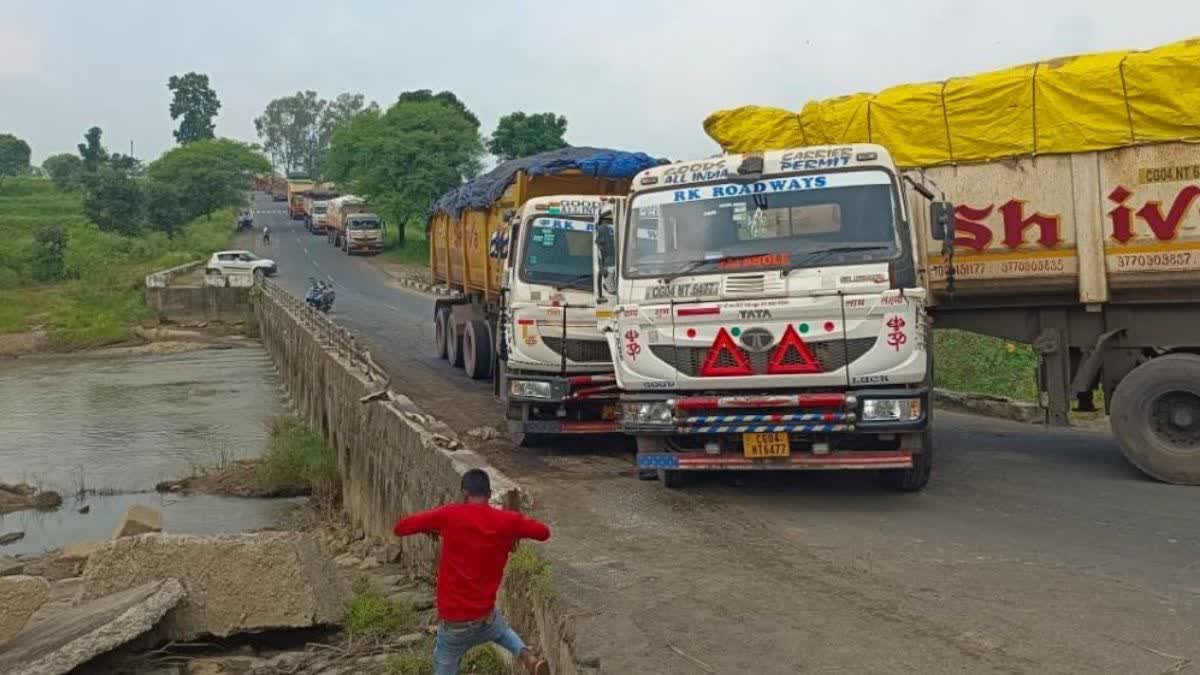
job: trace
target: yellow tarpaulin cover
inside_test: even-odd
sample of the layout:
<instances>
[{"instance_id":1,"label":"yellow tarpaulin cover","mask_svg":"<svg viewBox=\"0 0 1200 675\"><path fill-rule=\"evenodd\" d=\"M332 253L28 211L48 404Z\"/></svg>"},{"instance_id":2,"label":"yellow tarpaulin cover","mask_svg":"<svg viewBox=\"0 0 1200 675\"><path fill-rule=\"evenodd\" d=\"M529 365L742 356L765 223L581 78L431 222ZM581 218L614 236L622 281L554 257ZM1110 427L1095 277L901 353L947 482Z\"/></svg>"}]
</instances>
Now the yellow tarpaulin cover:
<instances>
[{"instance_id":1,"label":"yellow tarpaulin cover","mask_svg":"<svg viewBox=\"0 0 1200 675\"><path fill-rule=\"evenodd\" d=\"M1170 141L1200 141L1200 39L1192 39L1144 52L1111 52L1064 58L941 82L899 85L874 94L856 94L806 103L799 113L776 108L749 106L712 113L704 122L705 131L728 152L744 152L819 144L874 142L886 146L901 166L929 166L958 162L977 162L1021 155L1094 151L1136 144Z\"/></svg>"}]
</instances>

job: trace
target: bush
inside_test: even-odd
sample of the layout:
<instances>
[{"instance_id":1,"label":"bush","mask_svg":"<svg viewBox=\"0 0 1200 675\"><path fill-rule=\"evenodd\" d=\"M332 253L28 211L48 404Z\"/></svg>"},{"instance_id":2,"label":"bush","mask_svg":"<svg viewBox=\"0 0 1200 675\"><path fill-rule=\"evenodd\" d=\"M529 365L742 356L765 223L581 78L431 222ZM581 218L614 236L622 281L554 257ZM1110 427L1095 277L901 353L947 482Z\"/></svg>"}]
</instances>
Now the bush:
<instances>
[{"instance_id":1,"label":"bush","mask_svg":"<svg viewBox=\"0 0 1200 675\"><path fill-rule=\"evenodd\" d=\"M340 491L340 479L334 453L321 436L292 417L278 416L269 420L270 444L259 468L257 477L261 487L271 489L300 485L310 486L316 496L335 494Z\"/></svg>"},{"instance_id":2,"label":"bush","mask_svg":"<svg viewBox=\"0 0 1200 675\"><path fill-rule=\"evenodd\" d=\"M42 281L61 280L65 274L65 254L68 238L66 230L60 226L45 226L35 232L33 252L32 275L35 280Z\"/></svg>"},{"instance_id":3,"label":"bush","mask_svg":"<svg viewBox=\"0 0 1200 675\"><path fill-rule=\"evenodd\" d=\"M934 331L935 374L937 386L957 391L1006 397L1024 400L1035 400L1037 396L1036 384L1037 356L1029 345L952 329Z\"/></svg>"},{"instance_id":4,"label":"bush","mask_svg":"<svg viewBox=\"0 0 1200 675\"><path fill-rule=\"evenodd\" d=\"M347 604L345 623L347 631L354 637L366 637L379 638L409 632L416 628L416 617L411 607L390 601L377 593L369 591L358 591L353 594Z\"/></svg>"},{"instance_id":5,"label":"bush","mask_svg":"<svg viewBox=\"0 0 1200 675\"><path fill-rule=\"evenodd\" d=\"M74 154L62 153L47 158L43 163L43 169L58 188L62 190L79 189L82 185L83 163L80 157Z\"/></svg>"},{"instance_id":6,"label":"bush","mask_svg":"<svg viewBox=\"0 0 1200 675\"><path fill-rule=\"evenodd\" d=\"M86 175L83 208L86 217L103 231L109 231L128 236L135 235L139 232L142 215L143 199L141 187L135 179L128 174L108 166L101 166L93 173Z\"/></svg>"}]
</instances>

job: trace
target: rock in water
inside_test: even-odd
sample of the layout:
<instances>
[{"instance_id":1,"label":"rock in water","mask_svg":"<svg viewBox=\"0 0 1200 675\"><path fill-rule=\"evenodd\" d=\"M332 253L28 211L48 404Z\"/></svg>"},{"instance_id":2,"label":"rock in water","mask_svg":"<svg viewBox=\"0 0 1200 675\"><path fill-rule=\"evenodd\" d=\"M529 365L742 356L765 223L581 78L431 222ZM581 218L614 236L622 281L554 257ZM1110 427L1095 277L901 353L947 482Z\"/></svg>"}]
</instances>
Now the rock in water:
<instances>
[{"instance_id":1,"label":"rock in water","mask_svg":"<svg viewBox=\"0 0 1200 675\"><path fill-rule=\"evenodd\" d=\"M85 568L83 601L133 587L152 579L179 578L189 595L160 626L156 634L170 640L189 641L205 635L224 637L241 632L335 624L343 618L345 594L333 563L309 533L271 532L225 536L155 535L121 538L92 553Z\"/></svg>"},{"instance_id":2,"label":"rock in water","mask_svg":"<svg viewBox=\"0 0 1200 675\"><path fill-rule=\"evenodd\" d=\"M1 534L0 535L0 545L6 545L14 543L24 538L25 534L23 531L17 531Z\"/></svg>"},{"instance_id":3,"label":"rock in water","mask_svg":"<svg viewBox=\"0 0 1200 675\"><path fill-rule=\"evenodd\" d=\"M42 622L30 624L10 641L0 653L0 671L9 675L60 675L149 631L174 607L185 597L185 591L178 581L169 578L150 582L79 605Z\"/></svg>"},{"instance_id":4,"label":"rock in water","mask_svg":"<svg viewBox=\"0 0 1200 675\"><path fill-rule=\"evenodd\" d=\"M0 577L0 646L22 630L28 620L47 600L50 588L49 584L44 578L21 575ZM9 672L1 668L0 672Z\"/></svg>"},{"instance_id":5,"label":"rock in water","mask_svg":"<svg viewBox=\"0 0 1200 675\"><path fill-rule=\"evenodd\" d=\"M113 539L162 531L162 515L160 511L144 505L133 505L126 511L114 532Z\"/></svg>"}]
</instances>

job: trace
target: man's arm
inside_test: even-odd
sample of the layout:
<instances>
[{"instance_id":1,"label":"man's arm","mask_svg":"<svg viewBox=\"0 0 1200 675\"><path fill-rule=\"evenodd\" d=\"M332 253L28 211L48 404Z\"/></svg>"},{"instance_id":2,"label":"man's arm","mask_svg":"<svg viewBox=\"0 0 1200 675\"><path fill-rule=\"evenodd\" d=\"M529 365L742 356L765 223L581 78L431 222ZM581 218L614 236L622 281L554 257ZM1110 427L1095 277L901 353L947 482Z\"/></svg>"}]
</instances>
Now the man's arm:
<instances>
[{"instance_id":1,"label":"man's arm","mask_svg":"<svg viewBox=\"0 0 1200 675\"><path fill-rule=\"evenodd\" d=\"M409 515L398 520L393 529L394 534L399 537L420 533L439 533L443 525L444 517L443 506L433 509Z\"/></svg>"},{"instance_id":2,"label":"man's arm","mask_svg":"<svg viewBox=\"0 0 1200 675\"><path fill-rule=\"evenodd\" d=\"M518 514L514 514L512 526L513 537L517 539L523 538L532 539L538 541L545 541L549 539L551 535L549 527L545 524L535 519Z\"/></svg>"}]
</instances>

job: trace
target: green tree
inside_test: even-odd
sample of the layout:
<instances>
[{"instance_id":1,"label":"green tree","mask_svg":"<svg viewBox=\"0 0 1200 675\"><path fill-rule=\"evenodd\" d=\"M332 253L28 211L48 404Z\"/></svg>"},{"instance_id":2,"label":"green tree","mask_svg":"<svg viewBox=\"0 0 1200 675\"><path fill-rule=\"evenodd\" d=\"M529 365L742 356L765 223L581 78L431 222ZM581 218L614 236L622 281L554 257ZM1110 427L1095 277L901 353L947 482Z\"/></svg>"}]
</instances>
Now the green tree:
<instances>
[{"instance_id":1,"label":"green tree","mask_svg":"<svg viewBox=\"0 0 1200 675\"><path fill-rule=\"evenodd\" d=\"M62 279L65 275L65 266L64 261L68 238L68 233L64 227L56 225L42 227L35 231L32 255L32 276L39 281L50 281Z\"/></svg>"},{"instance_id":2,"label":"green tree","mask_svg":"<svg viewBox=\"0 0 1200 675\"><path fill-rule=\"evenodd\" d=\"M179 144L184 145L197 141L213 139L215 135L215 125L213 120L217 115L221 106L216 93L210 86L209 77L205 74L190 72L182 76L170 76L167 87L174 93L169 109L172 120L181 119L179 127L173 134Z\"/></svg>"},{"instance_id":3,"label":"green tree","mask_svg":"<svg viewBox=\"0 0 1200 675\"><path fill-rule=\"evenodd\" d=\"M146 172L149 179L169 186L178 192L178 202L184 209L188 219L201 215L210 216L213 211L223 207L240 205L244 198L244 192L250 188L253 174L270 172L270 161L243 143L229 139L215 139L195 142L172 149L150 164Z\"/></svg>"},{"instance_id":4,"label":"green tree","mask_svg":"<svg viewBox=\"0 0 1200 675\"><path fill-rule=\"evenodd\" d=\"M56 186L62 189L78 189L82 184L83 162L78 155L67 153L60 153L49 157L43 162L42 167Z\"/></svg>"},{"instance_id":5,"label":"green tree","mask_svg":"<svg viewBox=\"0 0 1200 675\"><path fill-rule=\"evenodd\" d=\"M477 129L481 126L479 120L453 92L445 91L434 94L428 89L405 91L399 95L397 103L440 101L454 108L459 112Z\"/></svg>"},{"instance_id":6,"label":"green tree","mask_svg":"<svg viewBox=\"0 0 1200 675\"><path fill-rule=\"evenodd\" d=\"M174 236L190 218L182 190L171 184L158 180L149 179L143 185L143 191L145 207L146 225L152 229L163 232L169 236Z\"/></svg>"},{"instance_id":7,"label":"green tree","mask_svg":"<svg viewBox=\"0 0 1200 675\"><path fill-rule=\"evenodd\" d=\"M285 174L317 178L321 177L322 169L321 165L334 131L362 112L368 110L378 111L378 105L373 102L367 104L362 94L342 93L332 101L319 98L316 91L308 90L270 101L263 114L254 120L257 133L263 142L262 147L283 170Z\"/></svg>"},{"instance_id":8,"label":"green tree","mask_svg":"<svg viewBox=\"0 0 1200 675\"><path fill-rule=\"evenodd\" d=\"M501 117L487 144L488 151L502 160L509 160L568 146L563 137L567 128L566 117L552 113L540 113L528 114L518 111Z\"/></svg>"},{"instance_id":9,"label":"green tree","mask_svg":"<svg viewBox=\"0 0 1200 675\"><path fill-rule=\"evenodd\" d=\"M129 173L103 164L85 178L85 190L82 203L85 216L102 230L129 236L138 234L140 229L143 201L139 182Z\"/></svg>"},{"instance_id":10,"label":"green tree","mask_svg":"<svg viewBox=\"0 0 1200 675\"><path fill-rule=\"evenodd\" d=\"M400 101L383 113L368 111L358 115L334 133L329 152L328 167L330 177L342 183L346 183L380 209L396 226L400 241L404 241L406 223L421 219L438 196L455 187L478 170L484 147L476 124L457 106L442 98L424 97L419 100Z\"/></svg>"},{"instance_id":11,"label":"green tree","mask_svg":"<svg viewBox=\"0 0 1200 675\"><path fill-rule=\"evenodd\" d=\"M101 141L102 137L102 130L97 126L92 126L85 134L85 143L76 145L82 161L84 170L88 172L94 171L101 165L107 163L109 156Z\"/></svg>"},{"instance_id":12,"label":"green tree","mask_svg":"<svg viewBox=\"0 0 1200 675\"><path fill-rule=\"evenodd\" d=\"M26 142L10 134L0 134L0 184L6 176L17 176L26 174L30 168L31 148Z\"/></svg>"}]
</instances>

